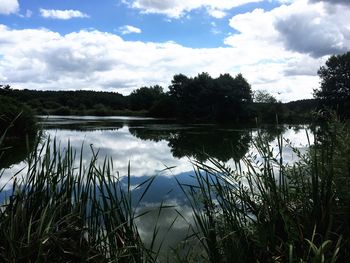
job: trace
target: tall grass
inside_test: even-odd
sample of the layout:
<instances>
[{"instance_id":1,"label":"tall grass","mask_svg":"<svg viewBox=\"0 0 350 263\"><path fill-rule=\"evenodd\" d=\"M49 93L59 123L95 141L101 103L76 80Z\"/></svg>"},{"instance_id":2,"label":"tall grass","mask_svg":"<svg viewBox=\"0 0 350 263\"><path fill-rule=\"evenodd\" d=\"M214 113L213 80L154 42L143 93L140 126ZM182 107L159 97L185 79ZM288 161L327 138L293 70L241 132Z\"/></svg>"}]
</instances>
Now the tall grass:
<instances>
[{"instance_id":1,"label":"tall grass","mask_svg":"<svg viewBox=\"0 0 350 263\"><path fill-rule=\"evenodd\" d=\"M189 235L166 259L171 262L347 262L350 255L350 136L346 125L335 120L318 129L314 141L307 152L302 153L281 137L277 138L277 149L272 148L265 136L260 135L253 143L258 153L248 155L232 169L210 157L211 164L195 162L196 185L180 185L192 208L194 224L190 224ZM132 199L130 168L127 186L123 185L119 176L114 170L112 159L105 158L102 165L98 165L98 153L92 149L91 161L84 165L82 148L79 159L70 146L64 152L54 141L48 140L44 143L39 143L28 157L26 170L14 175L8 197L0 207L0 262L156 262L162 246L155 246L159 228L155 224L149 248L142 242L135 222L147 212L136 213L135 204ZM287 164L283 159L283 151L287 143L298 157L298 162ZM137 203L141 202L153 181L153 177L138 186L145 189ZM154 221L158 222L163 208L171 208L161 203ZM169 224L169 231L175 223L176 218ZM185 216L178 213L179 217L186 220ZM3 187L0 194L6 193Z\"/></svg>"},{"instance_id":2,"label":"tall grass","mask_svg":"<svg viewBox=\"0 0 350 263\"><path fill-rule=\"evenodd\" d=\"M280 136L277 139L277 151L272 148L262 135L253 143L258 152L247 156L233 169L211 158L211 165L195 162L195 173L197 185L180 185L191 204L195 223L193 227L194 236L203 248L202 261L217 262L347 262L349 258L350 224L350 178L350 137L345 124L334 121L322 127L316 135L314 143L305 154L290 146L299 158L297 162L291 165L284 162L283 157L284 144L291 144Z\"/></svg>"},{"instance_id":3,"label":"tall grass","mask_svg":"<svg viewBox=\"0 0 350 263\"><path fill-rule=\"evenodd\" d=\"M38 143L36 148L28 157L26 170L19 174L14 175L9 196L0 208L0 262L7 262L149 262L153 261L154 255L143 246L134 221L138 216L131 205L130 173L126 190L122 185L119 176L113 171L113 162L106 158L101 166L97 165L97 154L92 150L92 157L89 163L84 167L81 151L79 160L70 146L63 152L55 141L49 140L42 145ZM3 187L1 194L5 191Z\"/></svg>"}]
</instances>

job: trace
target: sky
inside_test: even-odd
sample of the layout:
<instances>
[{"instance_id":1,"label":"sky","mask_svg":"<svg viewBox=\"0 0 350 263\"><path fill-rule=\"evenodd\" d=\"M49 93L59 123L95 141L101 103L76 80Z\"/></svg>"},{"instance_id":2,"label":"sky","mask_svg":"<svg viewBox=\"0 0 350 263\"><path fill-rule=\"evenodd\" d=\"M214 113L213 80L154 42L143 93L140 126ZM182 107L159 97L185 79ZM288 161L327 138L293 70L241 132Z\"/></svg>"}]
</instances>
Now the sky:
<instances>
[{"instance_id":1,"label":"sky","mask_svg":"<svg viewBox=\"0 0 350 263\"><path fill-rule=\"evenodd\" d=\"M320 80L317 75L317 71L331 55L344 53L350 50L350 0L102 0L0 0L0 84L10 84L13 88L45 90L90 90L113 91L127 95L133 90L143 86L160 85L166 90L174 75L180 73L193 77L202 72L208 72L213 78L228 72L233 76L242 73L254 90L266 90L283 102L311 98L314 89L319 87Z\"/></svg>"}]
</instances>

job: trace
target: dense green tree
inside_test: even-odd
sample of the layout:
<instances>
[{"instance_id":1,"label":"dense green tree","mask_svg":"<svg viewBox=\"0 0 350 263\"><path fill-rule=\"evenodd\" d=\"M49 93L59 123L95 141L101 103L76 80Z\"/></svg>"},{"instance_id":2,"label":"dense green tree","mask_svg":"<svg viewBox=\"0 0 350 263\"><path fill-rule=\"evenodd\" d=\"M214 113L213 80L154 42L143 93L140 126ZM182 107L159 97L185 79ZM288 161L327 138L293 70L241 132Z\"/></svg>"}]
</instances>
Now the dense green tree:
<instances>
[{"instance_id":1,"label":"dense green tree","mask_svg":"<svg viewBox=\"0 0 350 263\"><path fill-rule=\"evenodd\" d=\"M258 121L264 123L275 123L280 120L284 118L285 114L284 113L284 108L282 107L282 103L278 102L276 98L265 90L259 90L254 92L254 104L252 104L251 110L254 114Z\"/></svg>"},{"instance_id":2,"label":"dense green tree","mask_svg":"<svg viewBox=\"0 0 350 263\"><path fill-rule=\"evenodd\" d=\"M241 102L251 102L252 100L252 92L250 84L247 81L240 72L234 79L234 86L232 87L235 87L237 94L238 97Z\"/></svg>"},{"instance_id":3,"label":"dense green tree","mask_svg":"<svg viewBox=\"0 0 350 263\"><path fill-rule=\"evenodd\" d=\"M118 115L122 114L131 115L143 113L154 117L173 118L192 120L241 121L254 121L256 117L268 122L275 122L277 113L280 120L286 121L309 120L312 112L318 100L291 103L285 104L277 103L274 97L266 93L256 93L253 100L251 87L241 73L234 77L229 74L221 74L218 78L213 78L207 73L201 73L194 77L188 77L182 74L178 74L174 76L169 87L169 91L165 93L161 86L142 87L133 91L128 97L115 92L78 91L53 91L19 90L13 89L8 85L0 85L0 95L9 98L13 98L34 110L34 114L71 115ZM346 103L337 101L336 106L344 112L347 108ZM321 90L316 93L323 94Z\"/></svg>"},{"instance_id":4,"label":"dense green tree","mask_svg":"<svg viewBox=\"0 0 350 263\"><path fill-rule=\"evenodd\" d=\"M337 111L340 116L348 118L350 117L349 106L350 108L350 52L340 55L334 55L329 58L326 62L326 64L319 69L318 74L321 79L320 89L315 90L314 93L315 98L320 99L322 104L322 105Z\"/></svg>"},{"instance_id":5,"label":"dense green tree","mask_svg":"<svg viewBox=\"0 0 350 263\"><path fill-rule=\"evenodd\" d=\"M220 75L218 78L214 79L207 73L202 73L193 78L189 78L182 74L175 75L169 88L169 94L178 104L178 117L186 118L215 119L237 119L242 115L243 109L243 104L251 102L251 88L248 82L247 82L240 73L234 79L231 75L227 74Z\"/></svg>"},{"instance_id":6,"label":"dense green tree","mask_svg":"<svg viewBox=\"0 0 350 263\"><path fill-rule=\"evenodd\" d=\"M6 130L7 133L7 137L17 136L22 137L26 135L33 135L36 131L36 124L35 119L33 113L30 108L25 105L14 99L3 96L0 95L0 138Z\"/></svg>"},{"instance_id":7,"label":"dense green tree","mask_svg":"<svg viewBox=\"0 0 350 263\"><path fill-rule=\"evenodd\" d=\"M258 90L254 92L254 102L259 103L277 103L277 99L272 95L265 90Z\"/></svg>"},{"instance_id":8,"label":"dense green tree","mask_svg":"<svg viewBox=\"0 0 350 263\"><path fill-rule=\"evenodd\" d=\"M129 108L132 110L148 110L158 101L164 96L163 88L158 85L154 85L156 86L146 87L142 87L133 91L129 96Z\"/></svg>"},{"instance_id":9,"label":"dense green tree","mask_svg":"<svg viewBox=\"0 0 350 263\"><path fill-rule=\"evenodd\" d=\"M178 75L174 75L172 82L171 80L171 84L169 87L169 95L173 97L179 99L183 98L185 96L184 93L190 81L190 79L186 76L182 74L176 74Z\"/></svg>"},{"instance_id":10,"label":"dense green tree","mask_svg":"<svg viewBox=\"0 0 350 263\"><path fill-rule=\"evenodd\" d=\"M216 119L236 120L234 121L242 120L247 118L246 104L252 102L252 94L251 87L244 77L240 74L233 78L230 74L226 74L221 75L215 80L217 84L217 89L216 93L219 94L216 98Z\"/></svg>"},{"instance_id":11,"label":"dense green tree","mask_svg":"<svg viewBox=\"0 0 350 263\"><path fill-rule=\"evenodd\" d=\"M149 115L155 117L168 118L172 118L177 117L180 111L178 101L172 97L168 96L165 95L162 99L158 101L153 105L149 111Z\"/></svg>"},{"instance_id":12,"label":"dense green tree","mask_svg":"<svg viewBox=\"0 0 350 263\"><path fill-rule=\"evenodd\" d=\"M316 98L318 98L332 101L345 100L350 100L350 52L346 53L341 55L334 55L329 58L326 62L325 66L323 66L319 69L318 74L321 79L321 84L320 89L316 90L314 94Z\"/></svg>"},{"instance_id":13,"label":"dense green tree","mask_svg":"<svg viewBox=\"0 0 350 263\"><path fill-rule=\"evenodd\" d=\"M105 105L103 106L107 109L106 114L112 114L117 110L125 110L128 106L126 97L116 92L107 92L85 91L80 90L74 91L40 91L23 89L25 90L8 89L0 88L0 94L9 98L13 98L30 106L38 114L58 114L58 112L64 113L65 115L70 114L93 114L93 112L88 112L87 110L93 111L96 104ZM66 109L63 112L62 109Z\"/></svg>"}]
</instances>

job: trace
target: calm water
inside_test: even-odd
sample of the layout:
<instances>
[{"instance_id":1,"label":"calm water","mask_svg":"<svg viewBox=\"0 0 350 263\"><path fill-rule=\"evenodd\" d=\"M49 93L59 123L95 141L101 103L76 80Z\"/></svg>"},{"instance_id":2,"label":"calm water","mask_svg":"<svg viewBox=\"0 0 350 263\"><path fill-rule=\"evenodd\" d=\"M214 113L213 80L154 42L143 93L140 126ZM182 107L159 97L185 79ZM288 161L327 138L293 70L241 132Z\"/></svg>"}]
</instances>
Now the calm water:
<instances>
[{"instance_id":1,"label":"calm water","mask_svg":"<svg viewBox=\"0 0 350 263\"><path fill-rule=\"evenodd\" d=\"M191 222L191 211L187 204L186 200L176 182L175 178L184 183L193 183L193 166L191 161L208 162L208 156L232 166L244 156L256 152L251 141L257 136L257 129L253 128L225 125L203 124L182 124L164 120L145 118L121 117L42 117L41 121L44 131L44 136L54 138L61 144L62 148L66 147L68 140L78 154L84 144L83 159L86 164L91 157L91 148L98 149L101 162L106 155L113 158L115 170L122 176L127 174L129 162L131 168L132 184L136 186L151 176L157 175L157 177L143 202L138 208L140 210L157 208L162 201L177 208ZM307 126L291 126L285 125L280 127L268 126L261 130L262 134L268 138L277 151L276 135L282 134L284 138L291 140L296 147L303 151L307 148L308 143L306 134ZM166 245L174 245L185 236L189 225L179 219L171 232ZM145 240L153 230L156 211L141 218L139 224L139 228L142 236ZM4 172L0 182L2 186L10 179L12 174L26 166L24 161L13 159L14 164L10 165L11 157L6 165L11 167ZM161 219L157 225L165 231L177 214L173 208L162 210ZM291 163L298 159L289 147L284 148L284 160ZM23 153L15 156L24 156L25 150L18 148L17 152ZM139 196L142 190L134 190L135 197ZM12 152L8 157L14 156Z\"/></svg>"}]
</instances>

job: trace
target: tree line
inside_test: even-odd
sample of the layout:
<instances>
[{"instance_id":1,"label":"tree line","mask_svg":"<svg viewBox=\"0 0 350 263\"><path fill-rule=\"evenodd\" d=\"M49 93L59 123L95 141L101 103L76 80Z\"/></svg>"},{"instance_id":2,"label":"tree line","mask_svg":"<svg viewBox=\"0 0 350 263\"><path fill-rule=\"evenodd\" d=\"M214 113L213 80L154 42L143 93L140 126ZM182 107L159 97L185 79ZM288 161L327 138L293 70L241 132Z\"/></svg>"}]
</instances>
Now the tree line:
<instances>
[{"instance_id":1,"label":"tree line","mask_svg":"<svg viewBox=\"0 0 350 263\"><path fill-rule=\"evenodd\" d=\"M331 108L338 111L343 116L350 117L348 111L350 96L350 52L340 55L335 55L329 58L324 66L319 69L318 73L321 79L321 86L314 91L314 99L296 101L287 103L278 102L275 97L265 91L253 91L250 85L241 73L233 77L226 73L214 78L207 73L201 73L194 77L189 77L183 74L174 75L166 93L160 85L138 88L127 96L114 92L103 92L79 90L75 91L53 91L19 90L13 89L8 85L0 85L0 93L3 111L14 106L5 106L24 104L28 113L30 108L35 114L68 115L95 115L99 116L110 115L146 115L156 117L175 118L183 120L204 120L242 122L253 121L257 118L265 122L275 122L277 114L280 122L298 122L312 119L311 111L324 107Z\"/></svg>"},{"instance_id":2,"label":"tree line","mask_svg":"<svg viewBox=\"0 0 350 263\"><path fill-rule=\"evenodd\" d=\"M241 74L233 77L229 74L222 74L217 78L213 78L207 73L201 73L194 77L188 77L182 74L175 75L166 93L162 87L158 85L136 89L127 96L115 92L79 91L52 91L22 90L12 89L7 85L0 88L0 95L4 101L9 97L8 104L22 104L29 108L37 115L93 115L97 116L118 115L145 115L154 117L175 118L183 120L202 120L242 122L252 121L257 117L266 121L275 121L275 115L283 113L283 119L289 119L293 116L298 116L299 119L304 117L314 105L314 101L296 102L292 104L283 104L277 101L272 95L265 91L253 92L250 85ZM303 107L299 105L308 105Z\"/></svg>"}]
</instances>

